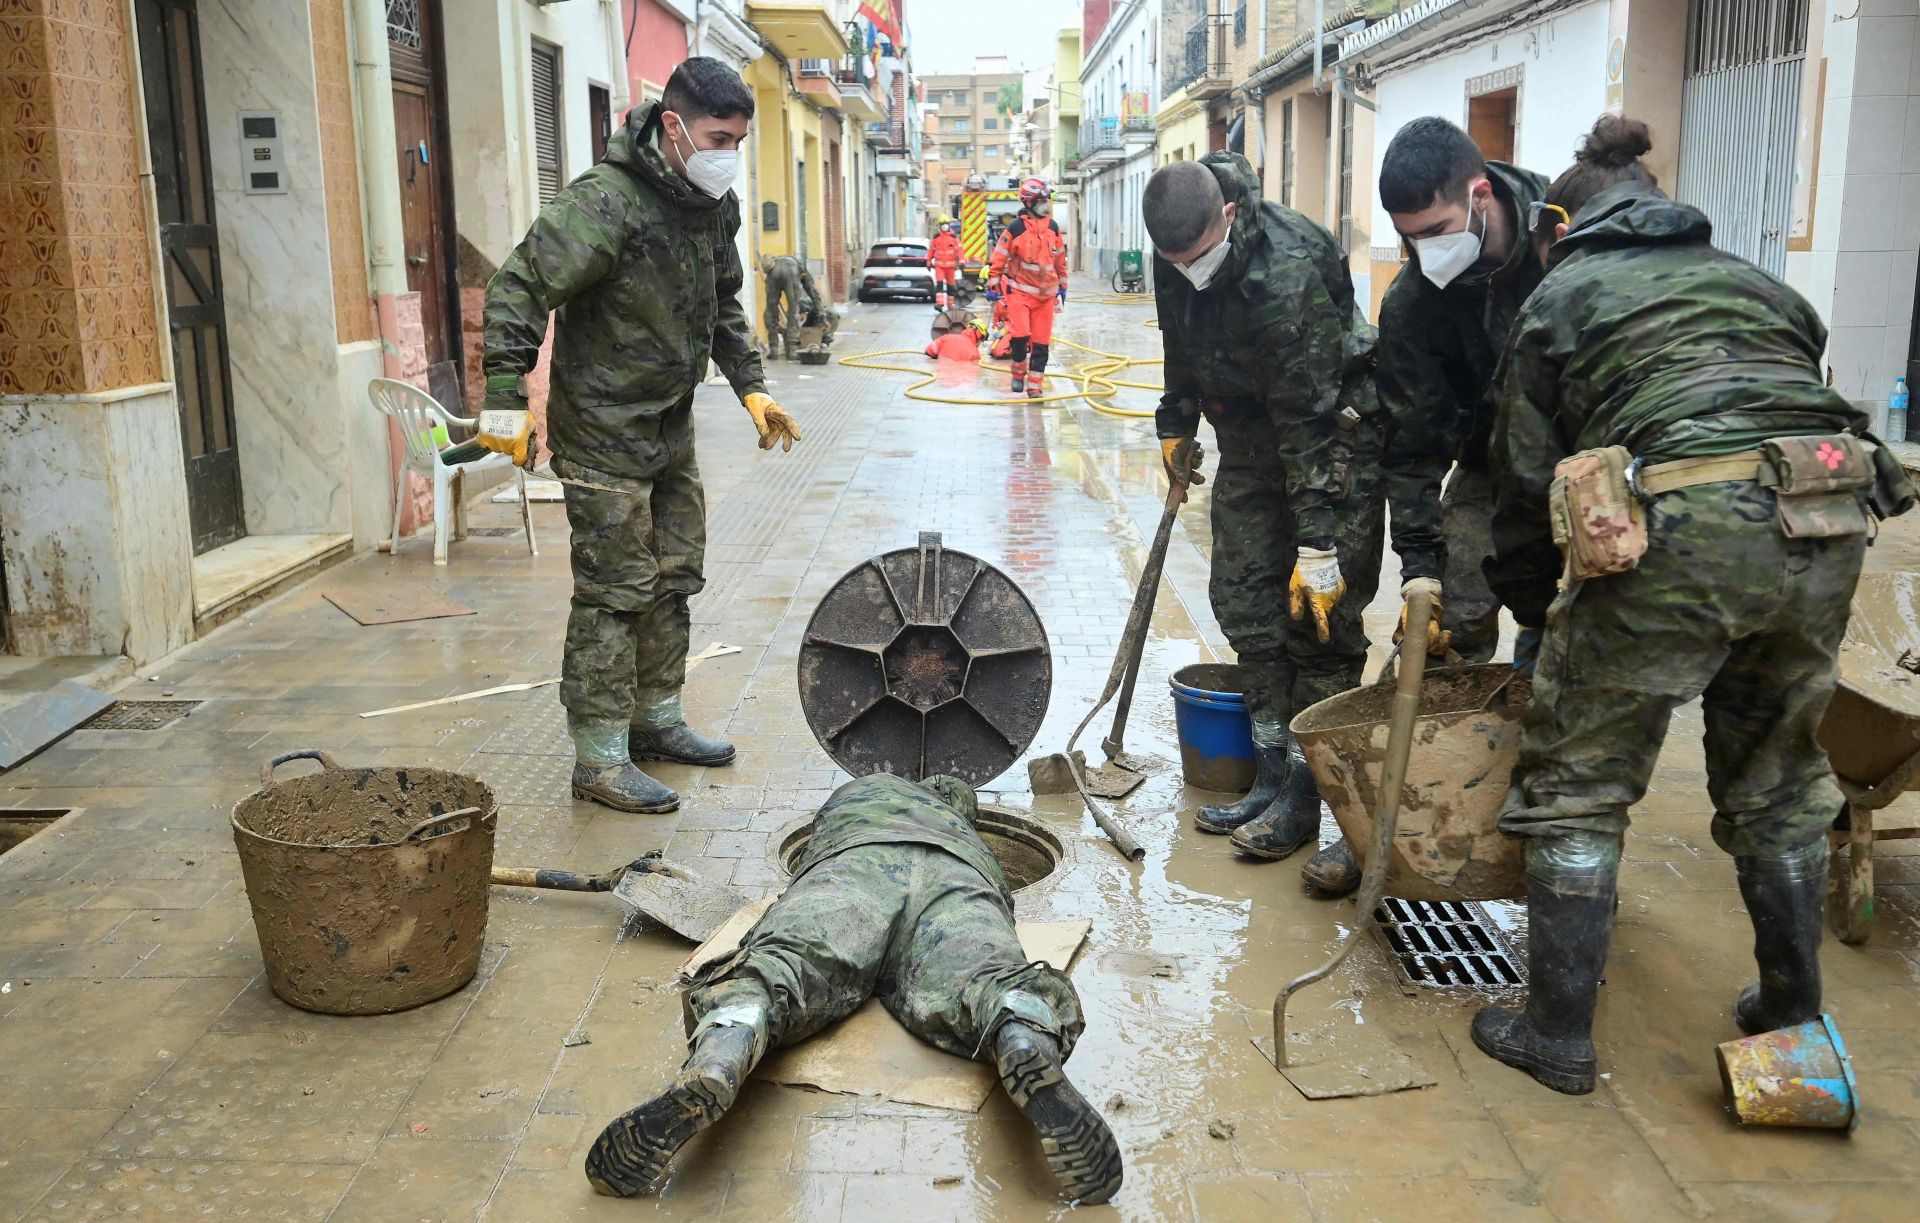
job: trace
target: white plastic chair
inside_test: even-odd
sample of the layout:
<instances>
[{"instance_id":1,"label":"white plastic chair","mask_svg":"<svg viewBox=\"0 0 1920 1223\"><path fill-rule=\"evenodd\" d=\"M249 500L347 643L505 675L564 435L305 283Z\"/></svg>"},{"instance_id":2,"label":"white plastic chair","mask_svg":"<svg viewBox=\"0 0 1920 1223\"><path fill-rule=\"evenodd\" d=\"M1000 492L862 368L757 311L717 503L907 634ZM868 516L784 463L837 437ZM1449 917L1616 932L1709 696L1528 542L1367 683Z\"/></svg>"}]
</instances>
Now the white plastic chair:
<instances>
[{"instance_id":1,"label":"white plastic chair","mask_svg":"<svg viewBox=\"0 0 1920 1223\"><path fill-rule=\"evenodd\" d=\"M492 453L477 461L454 465L444 463L432 435L436 426L475 426L478 421L449 414L430 394L409 383L384 378L371 380L367 389L375 407L398 424L405 445L405 464L396 481L389 550L397 554L399 539L398 531L407 488L407 471L431 477L434 490L434 564L447 565L450 527L454 539L466 537L465 475L511 468L515 474L530 555L538 555L523 469L513 465L509 455Z\"/></svg>"}]
</instances>

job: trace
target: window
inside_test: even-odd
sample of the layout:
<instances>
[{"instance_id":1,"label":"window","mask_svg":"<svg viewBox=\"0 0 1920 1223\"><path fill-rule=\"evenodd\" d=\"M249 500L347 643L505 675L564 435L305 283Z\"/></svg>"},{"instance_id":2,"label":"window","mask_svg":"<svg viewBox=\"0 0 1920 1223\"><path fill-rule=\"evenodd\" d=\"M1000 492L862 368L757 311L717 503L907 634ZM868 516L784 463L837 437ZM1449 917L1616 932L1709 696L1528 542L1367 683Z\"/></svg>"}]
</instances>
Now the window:
<instances>
[{"instance_id":1,"label":"window","mask_svg":"<svg viewBox=\"0 0 1920 1223\"><path fill-rule=\"evenodd\" d=\"M542 205L552 200L563 184L561 153L562 146L559 83L559 48L535 39L531 46L532 88L532 120L538 196Z\"/></svg>"},{"instance_id":2,"label":"window","mask_svg":"<svg viewBox=\"0 0 1920 1223\"><path fill-rule=\"evenodd\" d=\"M972 154L972 146L968 144L945 145L945 156L949 158L958 159L970 158Z\"/></svg>"},{"instance_id":3,"label":"window","mask_svg":"<svg viewBox=\"0 0 1920 1223\"><path fill-rule=\"evenodd\" d=\"M998 145L985 145L982 149L982 156L989 158L996 158L1000 156L1000 150Z\"/></svg>"},{"instance_id":4,"label":"window","mask_svg":"<svg viewBox=\"0 0 1920 1223\"><path fill-rule=\"evenodd\" d=\"M994 117L988 117L984 119L983 125L984 129L990 131L997 130L998 126L998 119Z\"/></svg>"},{"instance_id":5,"label":"window","mask_svg":"<svg viewBox=\"0 0 1920 1223\"><path fill-rule=\"evenodd\" d=\"M947 130L956 133L967 133L969 130L969 120L962 118L948 119L948 125Z\"/></svg>"},{"instance_id":6,"label":"window","mask_svg":"<svg viewBox=\"0 0 1920 1223\"><path fill-rule=\"evenodd\" d=\"M996 104L998 96L997 91L988 90L981 93L981 105L990 107Z\"/></svg>"}]
</instances>

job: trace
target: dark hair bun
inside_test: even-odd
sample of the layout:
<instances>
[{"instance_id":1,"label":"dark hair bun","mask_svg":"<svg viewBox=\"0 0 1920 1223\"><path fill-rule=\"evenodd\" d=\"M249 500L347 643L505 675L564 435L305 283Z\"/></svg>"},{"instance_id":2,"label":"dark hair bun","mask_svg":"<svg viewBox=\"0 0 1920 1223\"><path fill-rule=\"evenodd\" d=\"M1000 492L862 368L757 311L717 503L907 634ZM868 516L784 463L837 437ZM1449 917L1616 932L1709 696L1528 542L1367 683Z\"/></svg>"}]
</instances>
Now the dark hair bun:
<instances>
[{"instance_id":1,"label":"dark hair bun","mask_svg":"<svg viewBox=\"0 0 1920 1223\"><path fill-rule=\"evenodd\" d=\"M1583 138L1575 157L1578 164L1617 169L1627 167L1651 149L1652 142L1649 129L1645 123L1619 115L1603 114L1596 122L1589 134Z\"/></svg>"}]
</instances>

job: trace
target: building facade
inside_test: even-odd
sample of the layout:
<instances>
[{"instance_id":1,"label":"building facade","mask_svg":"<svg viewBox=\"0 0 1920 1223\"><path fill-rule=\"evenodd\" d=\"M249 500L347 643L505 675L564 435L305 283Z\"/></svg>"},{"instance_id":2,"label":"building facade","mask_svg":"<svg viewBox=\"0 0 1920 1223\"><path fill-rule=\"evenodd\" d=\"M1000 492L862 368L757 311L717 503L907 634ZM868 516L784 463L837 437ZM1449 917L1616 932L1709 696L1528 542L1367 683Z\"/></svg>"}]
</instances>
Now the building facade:
<instances>
[{"instance_id":1,"label":"building facade","mask_svg":"<svg viewBox=\"0 0 1920 1223\"><path fill-rule=\"evenodd\" d=\"M941 176L935 187L939 198L949 203L972 173L1001 179L1018 169L1014 145L1025 117L1026 103L1023 74L1008 68L967 74L930 74L922 79L925 102L938 108L937 135Z\"/></svg>"},{"instance_id":2,"label":"building facade","mask_svg":"<svg viewBox=\"0 0 1920 1223\"><path fill-rule=\"evenodd\" d=\"M1122 252L1148 248L1138 204L1155 163L1155 101L1160 86L1158 65L1162 55L1162 0L1132 0L1118 4L1105 0L1088 0L1083 9L1083 60L1080 72L1081 115L1078 124L1081 250L1084 269L1103 281L1115 272Z\"/></svg>"}]
</instances>

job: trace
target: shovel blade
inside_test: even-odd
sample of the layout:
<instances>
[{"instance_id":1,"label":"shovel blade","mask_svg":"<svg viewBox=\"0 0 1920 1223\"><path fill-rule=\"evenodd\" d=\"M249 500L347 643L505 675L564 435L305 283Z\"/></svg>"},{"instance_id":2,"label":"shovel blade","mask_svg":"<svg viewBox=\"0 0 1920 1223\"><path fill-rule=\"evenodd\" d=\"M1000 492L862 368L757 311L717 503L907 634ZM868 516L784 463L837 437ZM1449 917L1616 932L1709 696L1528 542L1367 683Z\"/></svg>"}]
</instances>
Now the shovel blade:
<instances>
[{"instance_id":1,"label":"shovel blade","mask_svg":"<svg viewBox=\"0 0 1920 1223\"><path fill-rule=\"evenodd\" d=\"M695 943L704 942L740 908L750 902L745 895L729 887L710 883L683 867L673 866L671 874L657 871L629 870L614 889L615 896L654 922Z\"/></svg>"}]
</instances>

